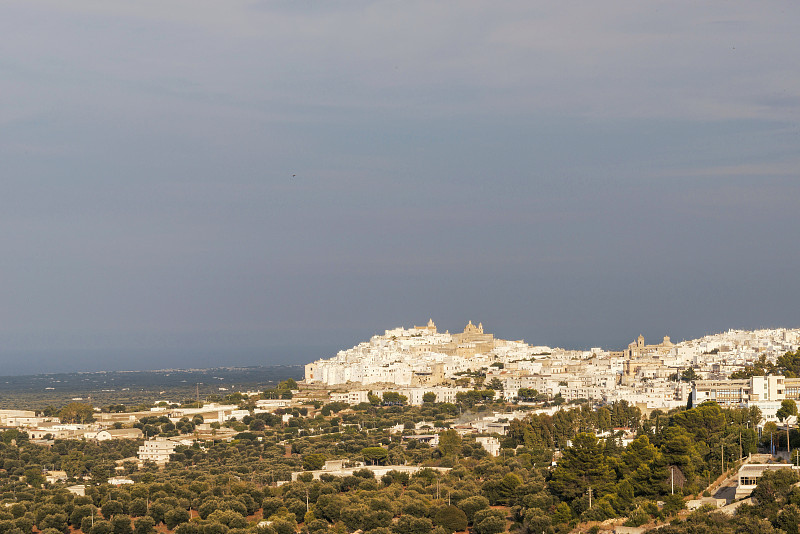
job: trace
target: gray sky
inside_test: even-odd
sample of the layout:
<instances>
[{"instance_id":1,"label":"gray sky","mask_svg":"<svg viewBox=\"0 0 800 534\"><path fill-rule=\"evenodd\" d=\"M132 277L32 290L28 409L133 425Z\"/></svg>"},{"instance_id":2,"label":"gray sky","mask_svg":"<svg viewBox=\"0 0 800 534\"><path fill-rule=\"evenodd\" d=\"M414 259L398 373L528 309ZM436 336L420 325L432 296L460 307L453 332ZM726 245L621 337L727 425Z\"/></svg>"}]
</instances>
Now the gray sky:
<instances>
[{"instance_id":1,"label":"gray sky","mask_svg":"<svg viewBox=\"0 0 800 534\"><path fill-rule=\"evenodd\" d=\"M723 329L800 325L797 267L800 259L800 80L797 2L692 1L646 2L414 1L340 2L6 0L0 8L0 357L4 374L19 372L285 363L327 357L388 328L434 319L442 329L458 330L470 319L501 337L570 348L624 346L635 337L686 339Z\"/></svg>"}]
</instances>

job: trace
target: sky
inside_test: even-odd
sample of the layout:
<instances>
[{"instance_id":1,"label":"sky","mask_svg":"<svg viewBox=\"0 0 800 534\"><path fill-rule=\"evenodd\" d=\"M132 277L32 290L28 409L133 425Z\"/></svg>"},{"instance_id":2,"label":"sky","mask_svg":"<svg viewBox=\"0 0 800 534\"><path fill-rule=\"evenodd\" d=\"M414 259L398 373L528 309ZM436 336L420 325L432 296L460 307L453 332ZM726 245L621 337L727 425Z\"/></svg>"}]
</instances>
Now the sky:
<instances>
[{"instance_id":1,"label":"sky","mask_svg":"<svg viewBox=\"0 0 800 534\"><path fill-rule=\"evenodd\" d=\"M622 348L640 334L653 341L669 334L675 342L733 328L800 327L800 208L800 70L798 66L800 3L790 1L546 2L516 1L210 1L5 0L0 12L0 374L301 363L335 354L389 328L435 321L441 330L460 331L469 319L501 338L568 348Z\"/></svg>"}]
</instances>

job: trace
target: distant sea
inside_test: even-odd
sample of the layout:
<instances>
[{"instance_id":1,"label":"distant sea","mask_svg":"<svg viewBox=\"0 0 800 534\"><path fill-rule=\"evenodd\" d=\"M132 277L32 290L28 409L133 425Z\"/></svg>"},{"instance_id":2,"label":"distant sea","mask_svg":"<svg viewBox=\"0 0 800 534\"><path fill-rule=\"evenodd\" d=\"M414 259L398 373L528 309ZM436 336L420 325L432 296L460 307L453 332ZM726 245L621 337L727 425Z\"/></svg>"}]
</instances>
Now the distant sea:
<instances>
[{"instance_id":1,"label":"distant sea","mask_svg":"<svg viewBox=\"0 0 800 534\"><path fill-rule=\"evenodd\" d=\"M235 367L220 367L204 369L167 369L152 371L116 371L82 372L5 376L0 376L0 408L41 409L49 405L59 407L71 401L91 402L96 406L122 403L128 406L136 406L142 403L153 403L162 400L169 402L180 402L187 399L193 400L198 396L204 399L209 395L218 395L222 397L233 391L259 391L276 385L281 381L291 378L298 380L303 378L303 365L275 365L269 366Z\"/></svg>"},{"instance_id":2,"label":"distant sea","mask_svg":"<svg viewBox=\"0 0 800 534\"><path fill-rule=\"evenodd\" d=\"M140 349L17 351L0 349L0 376L10 376L86 372L121 371L139 371L169 369L203 369L223 367L239 367L289 365L302 365L320 358L331 358L341 347L300 345L259 349Z\"/></svg>"}]
</instances>

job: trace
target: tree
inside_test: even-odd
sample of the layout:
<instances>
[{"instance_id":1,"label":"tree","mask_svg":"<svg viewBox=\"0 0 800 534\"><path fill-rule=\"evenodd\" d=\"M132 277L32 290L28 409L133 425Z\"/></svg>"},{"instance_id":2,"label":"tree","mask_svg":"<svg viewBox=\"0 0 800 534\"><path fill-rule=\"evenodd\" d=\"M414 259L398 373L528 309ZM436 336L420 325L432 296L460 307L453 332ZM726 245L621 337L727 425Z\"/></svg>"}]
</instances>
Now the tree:
<instances>
[{"instance_id":1,"label":"tree","mask_svg":"<svg viewBox=\"0 0 800 534\"><path fill-rule=\"evenodd\" d=\"M650 520L649 514L643 509L640 506L628 515L628 519L625 521L624 526L629 527L638 527L646 523Z\"/></svg>"},{"instance_id":2,"label":"tree","mask_svg":"<svg viewBox=\"0 0 800 534\"><path fill-rule=\"evenodd\" d=\"M677 414L672 418L672 423L684 429L693 435L699 441L707 442L712 437L722 433L727 424L726 418L720 406L714 402L705 402L696 407Z\"/></svg>"},{"instance_id":3,"label":"tree","mask_svg":"<svg viewBox=\"0 0 800 534\"><path fill-rule=\"evenodd\" d=\"M443 431L439 435L439 443L438 447L443 457L444 456L453 456L460 453L462 440L461 437L456 430L451 429Z\"/></svg>"},{"instance_id":4,"label":"tree","mask_svg":"<svg viewBox=\"0 0 800 534\"><path fill-rule=\"evenodd\" d=\"M524 511L523 524L525 527L527 532L531 534L536 534L548 532L553 532L552 525L552 521L550 517L546 512L539 508L530 508Z\"/></svg>"},{"instance_id":5,"label":"tree","mask_svg":"<svg viewBox=\"0 0 800 534\"><path fill-rule=\"evenodd\" d=\"M26 469L24 473L25 477L25 481L30 485L36 488L40 487L45 481L45 479L43 475L40 467L31 467Z\"/></svg>"},{"instance_id":6,"label":"tree","mask_svg":"<svg viewBox=\"0 0 800 534\"><path fill-rule=\"evenodd\" d=\"M349 407L349 404L341 401L336 401L327 404L323 406L321 410L321 414L325 416L329 416L333 413L336 413Z\"/></svg>"},{"instance_id":7,"label":"tree","mask_svg":"<svg viewBox=\"0 0 800 534\"><path fill-rule=\"evenodd\" d=\"M69 520L70 524L77 528L80 528L81 522L85 517L91 517L93 510L94 506L86 504L88 505L79 505L74 507L70 515Z\"/></svg>"},{"instance_id":8,"label":"tree","mask_svg":"<svg viewBox=\"0 0 800 534\"><path fill-rule=\"evenodd\" d=\"M324 465L326 458L325 454L318 453L306 454L308 455L303 456L303 470L320 470Z\"/></svg>"},{"instance_id":9,"label":"tree","mask_svg":"<svg viewBox=\"0 0 800 534\"><path fill-rule=\"evenodd\" d=\"M284 507L283 500L278 497L267 497L261 502L262 511L264 519L266 519L282 510L280 509ZM321 496L320 498L321 500L327 496Z\"/></svg>"},{"instance_id":10,"label":"tree","mask_svg":"<svg viewBox=\"0 0 800 534\"><path fill-rule=\"evenodd\" d=\"M144 516L139 518L134 521L134 530L135 534L151 534L154 530L155 522L150 516Z\"/></svg>"},{"instance_id":11,"label":"tree","mask_svg":"<svg viewBox=\"0 0 800 534\"><path fill-rule=\"evenodd\" d=\"M89 533L93 525L93 521L91 517L84 517L81 521L79 527L81 531L85 533ZM26 533L30 533L30 530L25 530Z\"/></svg>"},{"instance_id":12,"label":"tree","mask_svg":"<svg viewBox=\"0 0 800 534\"><path fill-rule=\"evenodd\" d=\"M305 522L307 528L310 533L323 534L329 532L329 525L327 521L319 519L313 519L313 520Z\"/></svg>"},{"instance_id":13,"label":"tree","mask_svg":"<svg viewBox=\"0 0 800 534\"><path fill-rule=\"evenodd\" d=\"M681 470L687 482L692 483L698 470L703 464L703 462L694 443L703 438L695 437L685 429L679 426L671 426L664 431L663 439L661 445L661 450L663 454L663 458L666 465L675 465Z\"/></svg>"},{"instance_id":14,"label":"tree","mask_svg":"<svg viewBox=\"0 0 800 534\"><path fill-rule=\"evenodd\" d=\"M434 525L443 527L449 533L466 530L468 523L466 514L459 507L450 505L441 508L433 515L433 523Z\"/></svg>"},{"instance_id":15,"label":"tree","mask_svg":"<svg viewBox=\"0 0 800 534\"><path fill-rule=\"evenodd\" d=\"M789 378L794 378L800 376L800 349L794 352L788 352L776 359L776 366L780 372L780 373Z\"/></svg>"},{"instance_id":16,"label":"tree","mask_svg":"<svg viewBox=\"0 0 800 534\"><path fill-rule=\"evenodd\" d=\"M68 515L62 513L53 514L47 515L39 522L38 526L41 531L49 528L55 529L63 533L68 532Z\"/></svg>"},{"instance_id":17,"label":"tree","mask_svg":"<svg viewBox=\"0 0 800 534\"><path fill-rule=\"evenodd\" d=\"M381 447L365 447L361 452L365 460L371 465L379 465L386 460L388 456L388 452L385 448Z\"/></svg>"},{"instance_id":18,"label":"tree","mask_svg":"<svg viewBox=\"0 0 800 534\"><path fill-rule=\"evenodd\" d=\"M124 510L124 506L121 502L114 500L109 500L102 506L101 511L102 514L105 519L109 519L113 516L118 514L122 514Z\"/></svg>"},{"instance_id":19,"label":"tree","mask_svg":"<svg viewBox=\"0 0 800 534\"><path fill-rule=\"evenodd\" d=\"M501 381L496 377L493 377L486 386L489 390L490 389L497 391L502 391L503 389L503 385Z\"/></svg>"},{"instance_id":20,"label":"tree","mask_svg":"<svg viewBox=\"0 0 800 534\"><path fill-rule=\"evenodd\" d=\"M164 522L169 530L173 530L180 524L190 521L190 515L188 511L182 508L173 508L165 513Z\"/></svg>"},{"instance_id":21,"label":"tree","mask_svg":"<svg viewBox=\"0 0 800 534\"><path fill-rule=\"evenodd\" d=\"M795 401L791 399L786 399L782 401L781 406L782 407L777 410L776 414L780 422L792 415L797 415L798 411L797 406Z\"/></svg>"},{"instance_id":22,"label":"tree","mask_svg":"<svg viewBox=\"0 0 800 534\"><path fill-rule=\"evenodd\" d=\"M404 395L397 392L384 392L382 396L384 403L393 404L403 404L407 402L408 398Z\"/></svg>"},{"instance_id":23,"label":"tree","mask_svg":"<svg viewBox=\"0 0 800 534\"><path fill-rule=\"evenodd\" d=\"M423 395L422 399L424 403L432 403L436 402L436 394L432 392L427 392Z\"/></svg>"},{"instance_id":24,"label":"tree","mask_svg":"<svg viewBox=\"0 0 800 534\"><path fill-rule=\"evenodd\" d=\"M402 515L391 527L392 532L396 534L429 534L432 530L433 526L431 520L427 518L421 518L408 515Z\"/></svg>"},{"instance_id":25,"label":"tree","mask_svg":"<svg viewBox=\"0 0 800 534\"><path fill-rule=\"evenodd\" d=\"M505 519L505 515L502 511L493 509L487 509L476 512L474 519L474 530L476 534L497 534L504 531L506 523Z\"/></svg>"},{"instance_id":26,"label":"tree","mask_svg":"<svg viewBox=\"0 0 800 534\"><path fill-rule=\"evenodd\" d=\"M133 532L131 525L131 519L129 515L119 514L114 516L111 520L111 522L114 534L132 534Z\"/></svg>"},{"instance_id":27,"label":"tree","mask_svg":"<svg viewBox=\"0 0 800 534\"><path fill-rule=\"evenodd\" d=\"M204 534L226 534L230 531L229 527L223 524L216 521L213 521L203 525L202 532ZM273 522L273 530L275 528ZM189 525L187 523L183 525Z\"/></svg>"},{"instance_id":28,"label":"tree","mask_svg":"<svg viewBox=\"0 0 800 534\"><path fill-rule=\"evenodd\" d=\"M95 521L93 526L91 527L90 534L112 534L113 528L111 522L104 520L98 520L100 521Z\"/></svg>"},{"instance_id":29,"label":"tree","mask_svg":"<svg viewBox=\"0 0 800 534\"><path fill-rule=\"evenodd\" d=\"M788 534L800 534L800 530L798 527L800 524L800 508L794 504L789 504L782 509L778 514L776 523L778 527L785 531Z\"/></svg>"},{"instance_id":30,"label":"tree","mask_svg":"<svg viewBox=\"0 0 800 534\"><path fill-rule=\"evenodd\" d=\"M279 389L298 390L298 385L297 383L294 379L291 378L279 383L278 388Z\"/></svg>"},{"instance_id":31,"label":"tree","mask_svg":"<svg viewBox=\"0 0 800 534\"><path fill-rule=\"evenodd\" d=\"M730 376L731 379L748 379L754 376L764 376L770 374L782 374L780 370L776 367L774 363L767 361L766 356L762 355L757 362L752 365L748 365L742 370L734 372Z\"/></svg>"},{"instance_id":32,"label":"tree","mask_svg":"<svg viewBox=\"0 0 800 534\"><path fill-rule=\"evenodd\" d=\"M361 504L357 505L345 506L340 512L340 518L349 529L354 530L362 529L365 516L368 512L367 506Z\"/></svg>"},{"instance_id":33,"label":"tree","mask_svg":"<svg viewBox=\"0 0 800 534\"><path fill-rule=\"evenodd\" d=\"M681 372L681 380L685 382L689 382L697 380L699 378L696 372L693 367L691 367Z\"/></svg>"},{"instance_id":34,"label":"tree","mask_svg":"<svg viewBox=\"0 0 800 534\"><path fill-rule=\"evenodd\" d=\"M575 438L572 446L564 450L563 456L553 474L550 484L552 490L563 499L570 501L585 494L590 486L597 498L612 491L616 478L614 472L603 452L603 447L594 434L580 433Z\"/></svg>"},{"instance_id":35,"label":"tree","mask_svg":"<svg viewBox=\"0 0 800 534\"><path fill-rule=\"evenodd\" d=\"M552 515L552 520L553 524L558 525L560 524L565 525L570 523L573 516L572 511L569 506L566 502L560 502Z\"/></svg>"},{"instance_id":36,"label":"tree","mask_svg":"<svg viewBox=\"0 0 800 534\"><path fill-rule=\"evenodd\" d=\"M485 389L483 390L472 390L464 392L462 391L456 393L456 401L461 404L470 407L476 404L491 401L495 395L495 391L491 389Z\"/></svg>"},{"instance_id":37,"label":"tree","mask_svg":"<svg viewBox=\"0 0 800 534\"><path fill-rule=\"evenodd\" d=\"M659 453L655 446L651 444L647 434L642 434L629 444L622 456L622 460L624 464L626 473L630 473L635 471L642 465L648 464L656 458Z\"/></svg>"},{"instance_id":38,"label":"tree","mask_svg":"<svg viewBox=\"0 0 800 534\"><path fill-rule=\"evenodd\" d=\"M764 471L763 475L759 478L757 486L751 494L751 498L762 507L773 506L777 509L781 507L786 501L786 497L793 484L798 482L798 476L792 469L781 469Z\"/></svg>"},{"instance_id":39,"label":"tree","mask_svg":"<svg viewBox=\"0 0 800 534\"><path fill-rule=\"evenodd\" d=\"M199 515L201 519L207 519L209 515L218 509L220 509L223 507L223 503L219 499L213 498L205 499L202 503L197 509ZM154 517L157 523L161 521L159 518ZM266 500L265 503L265 517L267 512L266 509ZM154 507L151 507L151 516L153 516L152 509ZM282 506L282 500L281 503Z\"/></svg>"},{"instance_id":40,"label":"tree","mask_svg":"<svg viewBox=\"0 0 800 534\"><path fill-rule=\"evenodd\" d=\"M287 518L293 516L285 516L274 520L271 526L276 534L295 534L296 530L296 524ZM204 532L204 534L208 534L210 533Z\"/></svg>"},{"instance_id":41,"label":"tree","mask_svg":"<svg viewBox=\"0 0 800 534\"><path fill-rule=\"evenodd\" d=\"M489 500L483 496L477 495L475 496L469 497L462 500L458 503L458 507L462 509L467 517L469 522L472 523L477 512L481 510L488 509L490 505Z\"/></svg>"},{"instance_id":42,"label":"tree","mask_svg":"<svg viewBox=\"0 0 800 534\"><path fill-rule=\"evenodd\" d=\"M500 499L507 505L512 505L514 497L515 491L522 483L520 476L515 473L506 473L497 489Z\"/></svg>"},{"instance_id":43,"label":"tree","mask_svg":"<svg viewBox=\"0 0 800 534\"><path fill-rule=\"evenodd\" d=\"M73 423L80 424L92 422L94 419L93 415L94 410L91 404L76 402L71 402L63 407L59 412L59 417L62 423Z\"/></svg>"},{"instance_id":44,"label":"tree","mask_svg":"<svg viewBox=\"0 0 800 534\"><path fill-rule=\"evenodd\" d=\"M246 527L247 523L246 519L240 514L233 510L217 510L209 515L208 519L213 522L217 522L229 528L242 528Z\"/></svg>"}]
</instances>

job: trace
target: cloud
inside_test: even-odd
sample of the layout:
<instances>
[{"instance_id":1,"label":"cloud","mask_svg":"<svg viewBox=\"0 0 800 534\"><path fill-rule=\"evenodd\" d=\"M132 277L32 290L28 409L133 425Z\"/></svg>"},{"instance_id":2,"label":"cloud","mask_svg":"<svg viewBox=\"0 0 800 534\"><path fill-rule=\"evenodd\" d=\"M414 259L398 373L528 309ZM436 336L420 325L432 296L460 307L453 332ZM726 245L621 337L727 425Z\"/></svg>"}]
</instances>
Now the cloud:
<instances>
[{"instance_id":1,"label":"cloud","mask_svg":"<svg viewBox=\"0 0 800 534\"><path fill-rule=\"evenodd\" d=\"M356 110L441 116L485 112L534 116L544 114L597 117L676 118L707 120L749 118L797 120L800 116L795 99L800 92L800 74L788 67L786 54L800 45L789 14L745 4L697 4L682 2L635 4L612 2L594 5L565 1L545 6L523 2L492 4L481 2L360 2L321 7L314 4L233 2L143 2L116 6L102 2L70 2L30 7L18 2L11 14L29 18L46 9L60 15L38 24L50 34L37 44L15 31L3 38L24 48L28 60L44 66L50 77L65 78L52 61L69 65L73 81L108 85L105 91L130 93L125 98L143 98L150 91L163 94L168 100L200 98L229 109L241 106L253 112L277 113L284 107L338 110L338 117ZM722 24L716 16L723 5L731 18ZM774 95L789 95L777 103ZM788 4L783 11L799 9ZM57 48L56 41L70 44Z\"/></svg>"},{"instance_id":2,"label":"cloud","mask_svg":"<svg viewBox=\"0 0 800 534\"><path fill-rule=\"evenodd\" d=\"M698 305L698 288L716 286L710 252L734 266L743 239L774 248L772 263L797 264L797 251L779 242L798 225L793 210L781 209L797 198L796 179L800 81L793 54L800 46L795 24L800 5L786 3L769 10L757 4L721 2L580 2L384 1L335 3L186 0L115 3L97 0L27 2L11 0L0 20L0 89L7 104L0 109L0 209L3 283L0 333L21 349L37 345L154 345L165 339L235 340L240 331L248 346L290 343L305 328L324 338L329 316L351 329L341 339L391 326L406 315L458 314L485 306L496 319L524 329L541 320L558 340L584 329L586 339L601 333L593 320L613 301L633 324L668 300L700 311L680 315L682 325L719 316L712 289ZM763 270L765 282L751 293L762 304L792 277ZM732 268L725 287L751 283L751 273ZM789 320L797 314L787 305L781 310ZM698 277L697 265L711 266Z\"/></svg>"}]
</instances>

